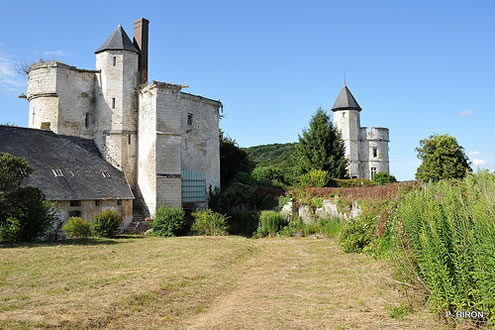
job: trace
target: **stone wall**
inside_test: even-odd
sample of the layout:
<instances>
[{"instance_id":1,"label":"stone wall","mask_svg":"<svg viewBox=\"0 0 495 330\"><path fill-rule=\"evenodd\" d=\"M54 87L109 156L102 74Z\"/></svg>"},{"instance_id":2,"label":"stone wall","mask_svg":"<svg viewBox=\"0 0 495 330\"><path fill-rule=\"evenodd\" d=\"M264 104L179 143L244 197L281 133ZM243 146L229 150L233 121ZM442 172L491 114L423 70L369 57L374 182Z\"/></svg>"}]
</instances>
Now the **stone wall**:
<instances>
[{"instance_id":1,"label":"stone wall","mask_svg":"<svg viewBox=\"0 0 495 330\"><path fill-rule=\"evenodd\" d=\"M187 170L200 170L204 173L206 181L206 189L220 187L220 166L219 141L218 137L219 131L219 108L221 103L202 97L185 93L181 93L182 119L182 128L183 136L181 142L181 155L182 169ZM188 115L192 115L192 125L188 125L187 121Z\"/></svg>"},{"instance_id":2,"label":"stone wall","mask_svg":"<svg viewBox=\"0 0 495 330\"><path fill-rule=\"evenodd\" d=\"M328 218L337 217L348 220L357 217L361 213L361 209L359 201L353 201L352 206L348 209L344 211L338 209L337 204L337 199L323 199L323 206L319 208L315 208L314 213L309 206L305 206L295 207L292 201L284 205L281 211L281 213L291 218L297 214L305 223L310 223L315 220L319 218Z\"/></svg>"},{"instance_id":3,"label":"stone wall","mask_svg":"<svg viewBox=\"0 0 495 330\"><path fill-rule=\"evenodd\" d=\"M129 200L121 200L121 205L118 205L118 200L99 200L100 205L96 205L95 200L84 200L80 201L80 206L70 206L70 201L56 201L56 208L59 210L57 214L59 220L56 226L57 236L60 238L64 237L62 229L61 229L69 217L70 211L77 211L81 212L81 218L89 222L94 216L103 211L110 209L119 213L122 218L122 224L120 228L120 233L131 223L133 215L133 202L130 198Z\"/></svg>"}]
</instances>

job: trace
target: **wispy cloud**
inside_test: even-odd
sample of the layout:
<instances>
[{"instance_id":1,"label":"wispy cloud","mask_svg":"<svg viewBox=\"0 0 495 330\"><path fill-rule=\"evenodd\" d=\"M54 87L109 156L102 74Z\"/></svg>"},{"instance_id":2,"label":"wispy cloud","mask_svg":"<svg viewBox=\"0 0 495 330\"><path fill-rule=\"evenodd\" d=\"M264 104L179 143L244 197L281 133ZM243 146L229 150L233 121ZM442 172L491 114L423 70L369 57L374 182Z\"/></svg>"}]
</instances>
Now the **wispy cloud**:
<instances>
[{"instance_id":1,"label":"wispy cloud","mask_svg":"<svg viewBox=\"0 0 495 330\"><path fill-rule=\"evenodd\" d=\"M458 117L464 117L473 115L473 110L469 109L467 109L463 111L458 114Z\"/></svg>"},{"instance_id":2,"label":"wispy cloud","mask_svg":"<svg viewBox=\"0 0 495 330\"><path fill-rule=\"evenodd\" d=\"M42 55L46 57L62 57L66 56L65 52L61 50L50 50L42 52Z\"/></svg>"},{"instance_id":3,"label":"wispy cloud","mask_svg":"<svg viewBox=\"0 0 495 330\"><path fill-rule=\"evenodd\" d=\"M471 151L473 152L469 152L469 155L474 156L479 155L482 153L479 151Z\"/></svg>"},{"instance_id":4,"label":"wispy cloud","mask_svg":"<svg viewBox=\"0 0 495 330\"><path fill-rule=\"evenodd\" d=\"M473 159L472 161L475 166L481 166L487 163L486 162L485 160L477 159Z\"/></svg>"},{"instance_id":5,"label":"wispy cloud","mask_svg":"<svg viewBox=\"0 0 495 330\"><path fill-rule=\"evenodd\" d=\"M18 63L10 57L5 55L0 54L0 89L10 92L15 93L19 93L25 89L26 83L24 77L16 70Z\"/></svg>"}]
</instances>

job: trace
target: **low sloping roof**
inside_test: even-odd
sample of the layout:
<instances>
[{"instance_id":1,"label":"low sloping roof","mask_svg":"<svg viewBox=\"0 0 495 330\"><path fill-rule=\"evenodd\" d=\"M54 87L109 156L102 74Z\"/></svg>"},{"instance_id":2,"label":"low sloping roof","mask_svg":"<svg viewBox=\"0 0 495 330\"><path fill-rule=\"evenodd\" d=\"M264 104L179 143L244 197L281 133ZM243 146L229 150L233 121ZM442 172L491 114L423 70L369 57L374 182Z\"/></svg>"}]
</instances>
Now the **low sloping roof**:
<instances>
[{"instance_id":1,"label":"low sloping roof","mask_svg":"<svg viewBox=\"0 0 495 330\"><path fill-rule=\"evenodd\" d=\"M111 165L102 158L97 148L92 140L58 135L49 131L7 126L0 126L0 152L5 152L27 159L30 165L34 170L32 174L24 180L23 185L37 187L41 189L48 200L58 201L63 200L89 200L112 199L133 199L134 197L124 173ZM64 176L55 176L53 170L61 170Z\"/></svg>"},{"instance_id":2,"label":"low sloping roof","mask_svg":"<svg viewBox=\"0 0 495 330\"><path fill-rule=\"evenodd\" d=\"M361 111L362 109L361 108L352 94L346 85L344 83L344 86L340 92L332 108L332 111L343 110L356 110Z\"/></svg>"},{"instance_id":3,"label":"low sloping roof","mask_svg":"<svg viewBox=\"0 0 495 330\"><path fill-rule=\"evenodd\" d=\"M140 52L135 46L130 39L120 24L117 27L101 46L95 51L95 54L107 50L125 50L135 52L139 54Z\"/></svg>"}]
</instances>

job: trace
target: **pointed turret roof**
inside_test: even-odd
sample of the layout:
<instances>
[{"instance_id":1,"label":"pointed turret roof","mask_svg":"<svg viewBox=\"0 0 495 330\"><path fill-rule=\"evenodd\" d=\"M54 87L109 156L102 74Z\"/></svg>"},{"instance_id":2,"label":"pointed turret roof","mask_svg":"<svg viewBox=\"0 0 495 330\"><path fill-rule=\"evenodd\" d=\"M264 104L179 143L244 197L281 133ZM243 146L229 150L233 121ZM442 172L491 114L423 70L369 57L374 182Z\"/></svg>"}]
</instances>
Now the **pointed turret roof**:
<instances>
[{"instance_id":1,"label":"pointed turret roof","mask_svg":"<svg viewBox=\"0 0 495 330\"><path fill-rule=\"evenodd\" d=\"M95 52L95 54L106 50L125 50L140 53L138 49L134 45L120 24L119 24L113 32L99 48Z\"/></svg>"},{"instance_id":2,"label":"pointed turret roof","mask_svg":"<svg viewBox=\"0 0 495 330\"><path fill-rule=\"evenodd\" d=\"M333 111L342 110L356 110L361 111L362 109L361 108L352 94L344 82L344 85L337 98L331 110Z\"/></svg>"}]
</instances>

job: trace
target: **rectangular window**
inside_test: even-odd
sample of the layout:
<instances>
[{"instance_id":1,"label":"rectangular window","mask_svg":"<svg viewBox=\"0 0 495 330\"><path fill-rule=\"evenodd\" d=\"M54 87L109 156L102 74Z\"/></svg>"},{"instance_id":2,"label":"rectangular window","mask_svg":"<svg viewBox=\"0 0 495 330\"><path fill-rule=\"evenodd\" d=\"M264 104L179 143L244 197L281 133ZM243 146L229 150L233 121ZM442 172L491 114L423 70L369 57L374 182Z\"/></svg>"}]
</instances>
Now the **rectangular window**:
<instances>
[{"instance_id":1,"label":"rectangular window","mask_svg":"<svg viewBox=\"0 0 495 330\"><path fill-rule=\"evenodd\" d=\"M85 126L86 128L89 127L89 115L87 112L85 115Z\"/></svg>"},{"instance_id":2,"label":"rectangular window","mask_svg":"<svg viewBox=\"0 0 495 330\"><path fill-rule=\"evenodd\" d=\"M374 158L378 157L377 148L374 148L372 149L373 153L373 157L376 157Z\"/></svg>"},{"instance_id":3,"label":"rectangular window","mask_svg":"<svg viewBox=\"0 0 495 330\"><path fill-rule=\"evenodd\" d=\"M129 133L128 138L128 144L131 145L131 136Z\"/></svg>"},{"instance_id":4,"label":"rectangular window","mask_svg":"<svg viewBox=\"0 0 495 330\"><path fill-rule=\"evenodd\" d=\"M69 213L69 217L79 217L81 216L81 212L79 211L70 211Z\"/></svg>"},{"instance_id":5,"label":"rectangular window","mask_svg":"<svg viewBox=\"0 0 495 330\"><path fill-rule=\"evenodd\" d=\"M188 113L187 116L187 124L188 126L192 126L193 122L193 115L192 113Z\"/></svg>"},{"instance_id":6,"label":"rectangular window","mask_svg":"<svg viewBox=\"0 0 495 330\"><path fill-rule=\"evenodd\" d=\"M115 109L116 103L116 102L115 98L112 98L112 108Z\"/></svg>"},{"instance_id":7,"label":"rectangular window","mask_svg":"<svg viewBox=\"0 0 495 330\"><path fill-rule=\"evenodd\" d=\"M58 169L52 169L52 173L53 173L55 177L63 177L64 175L61 169L57 168Z\"/></svg>"},{"instance_id":8,"label":"rectangular window","mask_svg":"<svg viewBox=\"0 0 495 330\"><path fill-rule=\"evenodd\" d=\"M101 201L99 200L95 200L95 206L100 206L101 205Z\"/></svg>"},{"instance_id":9,"label":"rectangular window","mask_svg":"<svg viewBox=\"0 0 495 330\"><path fill-rule=\"evenodd\" d=\"M376 173L376 167L371 167L371 179L373 179Z\"/></svg>"},{"instance_id":10,"label":"rectangular window","mask_svg":"<svg viewBox=\"0 0 495 330\"><path fill-rule=\"evenodd\" d=\"M116 66L116 58L114 55L113 60L113 66Z\"/></svg>"},{"instance_id":11,"label":"rectangular window","mask_svg":"<svg viewBox=\"0 0 495 330\"><path fill-rule=\"evenodd\" d=\"M81 201L79 200L71 200L70 202L70 206L72 207L76 207L81 206Z\"/></svg>"},{"instance_id":12,"label":"rectangular window","mask_svg":"<svg viewBox=\"0 0 495 330\"><path fill-rule=\"evenodd\" d=\"M117 200L117 205L122 205L122 200Z\"/></svg>"}]
</instances>

